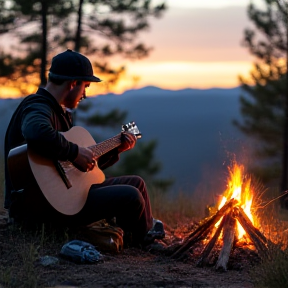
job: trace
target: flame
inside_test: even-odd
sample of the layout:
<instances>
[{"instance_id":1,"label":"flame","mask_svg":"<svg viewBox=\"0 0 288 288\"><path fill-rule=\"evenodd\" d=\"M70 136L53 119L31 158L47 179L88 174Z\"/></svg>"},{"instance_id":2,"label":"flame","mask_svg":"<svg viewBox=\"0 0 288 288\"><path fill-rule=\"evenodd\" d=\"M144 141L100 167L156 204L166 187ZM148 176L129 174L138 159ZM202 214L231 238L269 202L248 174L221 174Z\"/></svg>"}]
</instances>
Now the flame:
<instances>
[{"instance_id":1,"label":"flame","mask_svg":"<svg viewBox=\"0 0 288 288\"><path fill-rule=\"evenodd\" d=\"M254 225L254 220L251 211L252 202L253 198L253 190L251 186L251 178L245 177L244 172L244 166L235 163L228 169L229 173L227 183L227 187L224 193L221 201L218 207L219 210L224 206L226 202L233 198L237 200L240 203L238 204L244 211ZM238 221L237 222L238 239L241 239L246 233L245 231ZM219 226L221 220L215 225Z\"/></svg>"}]
</instances>

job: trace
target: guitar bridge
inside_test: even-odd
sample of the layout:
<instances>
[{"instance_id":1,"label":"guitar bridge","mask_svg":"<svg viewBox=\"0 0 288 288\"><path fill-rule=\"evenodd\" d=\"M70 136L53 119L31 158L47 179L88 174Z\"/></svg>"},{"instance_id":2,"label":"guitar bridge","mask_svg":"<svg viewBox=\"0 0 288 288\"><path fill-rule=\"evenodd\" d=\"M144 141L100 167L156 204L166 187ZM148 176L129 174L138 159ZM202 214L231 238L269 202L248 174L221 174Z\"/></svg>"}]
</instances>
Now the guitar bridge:
<instances>
[{"instance_id":1,"label":"guitar bridge","mask_svg":"<svg viewBox=\"0 0 288 288\"><path fill-rule=\"evenodd\" d=\"M56 166L56 170L57 170L60 176L67 188L68 189L72 187L72 185L70 181L66 175L66 174L60 162L58 160L55 165Z\"/></svg>"}]
</instances>

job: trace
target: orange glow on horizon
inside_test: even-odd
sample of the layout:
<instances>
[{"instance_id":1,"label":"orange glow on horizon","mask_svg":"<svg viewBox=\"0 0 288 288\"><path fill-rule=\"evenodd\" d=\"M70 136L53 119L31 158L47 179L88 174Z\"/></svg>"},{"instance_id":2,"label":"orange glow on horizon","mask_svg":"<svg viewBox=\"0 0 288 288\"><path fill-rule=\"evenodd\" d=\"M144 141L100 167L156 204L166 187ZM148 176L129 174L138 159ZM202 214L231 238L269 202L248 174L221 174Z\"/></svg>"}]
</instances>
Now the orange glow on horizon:
<instances>
[{"instance_id":1,"label":"orange glow on horizon","mask_svg":"<svg viewBox=\"0 0 288 288\"><path fill-rule=\"evenodd\" d=\"M22 97L19 94L19 90L15 88L11 87L0 87L0 96L1 94L0 98L3 99L13 98L17 98Z\"/></svg>"},{"instance_id":2,"label":"orange glow on horizon","mask_svg":"<svg viewBox=\"0 0 288 288\"><path fill-rule=\"evenodd\" d=\"M249 74L252 69L252 63L248 61L222 62L156 62L147 62L134 63L131 65L128 64L126 73L115 88L110 92L120 94L130 89L138 89L147 86L155 86L163 89L176 90L191 88L199 89L220 88L232 88L240 85L238 78L239 75L249 79ZM92 95L99 94L97 85L91 85L89 89L89 94Z\"/></svg>"},{"instance_id":3,"label":"orange glow on horizon","mask_svg":"<svg viewBox=\"0 0 288 288\"><path fill-rule=\"evenodd\" d=\"M116 86L107 91L105 80L103 76L103 82L95 84L96 83L91 83L91 85L87 92L87 96L93 96L110 92L120 94L130 89L138 89L147 86L155 86L163 89L176 90L191 88L201 89L218 88L230 88L239 86L238 76L241 75L248 78L249 72L252 68L251 62L180 62L146 62L142 62L134 63L133 64L129 63L126 66L126 72L119 81ZM0 87L0 98L10 98L21 97L16 88ZM37 89L35 86L33 89Z\"/></svg>"}]
</instances>

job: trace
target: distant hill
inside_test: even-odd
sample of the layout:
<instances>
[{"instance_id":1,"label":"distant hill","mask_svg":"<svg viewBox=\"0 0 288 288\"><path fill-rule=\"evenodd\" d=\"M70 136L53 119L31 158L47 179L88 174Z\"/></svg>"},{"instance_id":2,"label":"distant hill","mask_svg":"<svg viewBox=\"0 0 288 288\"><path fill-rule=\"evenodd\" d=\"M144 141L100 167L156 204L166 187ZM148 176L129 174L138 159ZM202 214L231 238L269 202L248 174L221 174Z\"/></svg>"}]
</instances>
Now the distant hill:
<instances>
[{"instance_id":1,"label":"distant hill","mask_svg":"<svg viewBox=\"0 0 288 288\"><path fill-rule=\"evenodd\" d=\"M148 141L156 138L158 144L155 156L162 164L162 171L158 176L175 179L175 184L172 189L193 192L199 184L209 185L213 189L218 190L219 185L223 185L227 172L226 165L230 159L230 155L234 153L238 154L246 140L244 136L232 125L232 119L240 119L239 98L241 92L240 88L226 89L210 89L206 90L194 89L187 89L175 91L149 86L138 90L130 90L120 95L110 94L87 98L83 104L91 103L91 108L87 111L77 110L76 119L76 125L81 125L81 121L77 121L86 114L98 113L103 114L114 108L128 112L127 121L135 121L144 136L138 141ZM0 116L2 125L0 131L1 139L4 139L4 135L9 119L19 100L1 99L0 104ZM121 126L119 123L119 129L104 131L90 127L86 127L93 135L102 140L113 136L120 131ZM3 142L2 144L1 151L3 151Z\"/></svg>"}]
</instances>

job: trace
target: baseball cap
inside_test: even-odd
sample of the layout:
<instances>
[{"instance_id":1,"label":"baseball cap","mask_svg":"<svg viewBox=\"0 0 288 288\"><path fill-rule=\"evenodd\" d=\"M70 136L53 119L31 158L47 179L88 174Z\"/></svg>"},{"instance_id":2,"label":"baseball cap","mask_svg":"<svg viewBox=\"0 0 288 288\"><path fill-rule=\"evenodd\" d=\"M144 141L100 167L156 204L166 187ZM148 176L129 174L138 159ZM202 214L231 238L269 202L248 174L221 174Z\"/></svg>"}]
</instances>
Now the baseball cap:
<instances>
[{"instance_id":1,"label":"baseball cap","mask_svg":"<svg viewBox=\"0 0 288 288\"><path fill-rule=\"evenodd\" d=\"M70 80L79 80L93 82L102 82L99 78L93 75L93 71L91 63L88 58L81 54L77 52L67 49L66 51L58 54L52 58L52 62L49 71L49 76L52 76L57 79Z\"/></svg>"}]
</instances>

